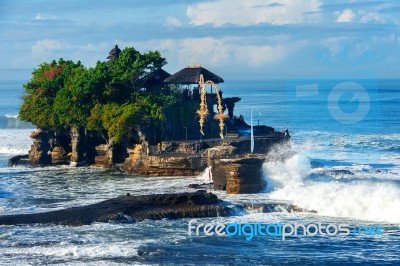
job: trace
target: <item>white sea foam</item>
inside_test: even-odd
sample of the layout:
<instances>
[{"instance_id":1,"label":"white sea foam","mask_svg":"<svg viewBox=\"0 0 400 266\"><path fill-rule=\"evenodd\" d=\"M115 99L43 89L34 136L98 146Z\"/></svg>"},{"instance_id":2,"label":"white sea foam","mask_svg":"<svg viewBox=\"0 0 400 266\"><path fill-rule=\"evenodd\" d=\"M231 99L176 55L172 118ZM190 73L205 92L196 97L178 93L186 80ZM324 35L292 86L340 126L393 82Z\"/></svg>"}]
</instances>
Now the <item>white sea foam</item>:
<instances>
[{"instance_id":1,"label":"white sea foam","mask_svg":"<svg viewBox=\"0 0 400 266\"><path fill-rule=\"evenodd\" d=\"M330 180L316 181L306 177L312 170L306 158L301 154L285 160L265 163L263 169L265 177L268 183L268 191L272 191L269 195L270 199L281 200L288 200L301 207L310 210L315 210L321 215L337 217L349 217L364 220L394 223L400 223L400 213L398 209L400 205L400 188L398 182L392 181L382 181L377 178L369 180L364 180L357 175L348 175L345 183L343 180ZM358 173L362 176L365 170Z\"/></svg>"},{"instance_id":2,"label":"white sea foam","mask_svg":"<svg viewBox=\"0 0 400 266\"><path fill-rule=\"evenodd\" d=\"M205 183L209 183L213 182L211 170L211 166L207 167L203 172L203 173L197 178L201 181Z\"/></svg>"},{"instance_id":3,"label":"white sea foam","mask_svg":"<svg viewBox=\"0 0 400 266\"><path fill-rule=\"evenodd\" d=\"M16 119L18 118L18 114L5 114L6 119L7 118L11 118Z\"/></svg>"},{"instance_id":4,"label":"white sea foam","mask_svg":"<svg viewBox=\"0 0 400 266\"><path fill-rule=\"evenodd\" d=\"M32 142L30 138L30 134L33 129L0 129L0 154L26 154L28 151Z\"/></svg>"},{"instance_id":5,"label":"white sea foam","mask_svg":"<svg viewBox=\"0 0 400 266\"><path fill-rule=\"evenodd\" d=\"M124 243L119 243L115 244L100 244L78 245L67 245L60 247L44 247L36 248L34 247L30 250L28 250L29 254L35 254L49 256L64 256L78 258L85 258L124 257L128 257L137 256L137 248L133 247L129 244L124 245Z\"/></svg>"},{"instance_id":6,"label":"white sea foam","mask_svg":"<svg viewBox=\"0 0 400 266\"><path fill-rule=\"evenodd\" d=\"M138 255L138 246L134 245L131 243L113 243L109 244L103 243L86 244L82 245L76 245L64 243L65 244L61 243L61 245L47 246L35 246L27 248L23 247L19 248L15 248L6 249L2 251L3 255L12 256L18 255L23 257L28 256L39 256L62 257L67 257L73 259L105 258L126 257L133 257Z\"/></svg>"}]
</instances>

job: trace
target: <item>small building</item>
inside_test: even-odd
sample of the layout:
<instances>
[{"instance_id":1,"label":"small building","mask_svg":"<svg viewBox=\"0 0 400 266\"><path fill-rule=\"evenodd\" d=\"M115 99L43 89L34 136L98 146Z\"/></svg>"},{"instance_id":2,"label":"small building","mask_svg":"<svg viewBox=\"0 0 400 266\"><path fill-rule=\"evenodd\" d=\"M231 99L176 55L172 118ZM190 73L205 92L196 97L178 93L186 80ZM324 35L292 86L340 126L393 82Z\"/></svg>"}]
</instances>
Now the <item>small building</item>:
<instances>
[{"instance_id":1,"label":"small building","mask_svg":"<svg viewBox=\"0 0 400 266\"><path fill-rule=\"evenodd\" d=\"M215 84L224 82L224 79L203 67L199 66L189 66L174 74L164 80L164 84L175 84L181 86L182 90L182 97L184 108L186 111L182 116L182 123L178 127L182 128L182 132L179 128L176 137L183 136L183 139L194 140L210 138L219 138L219 132L218 121L213 119L216 113L214 107L217 103L217 97L211 85L206 97L207 109L210 111L204 125L204 135L200 133L199 117L197 111L200 106L200 101L201 89L199 84L201 75L203 75L204 81L211 81ZM176 125L170 125L171 128L177 128ZM221 98L222 98L222 91L218 91Z\"/></svg>"},{"instance_id":2,"label":"small building","mask_svg":"<svg viewBox=\"0 0 400 266\"><path fill-rule=\"evenodd\" d=\"M115 46L111 51L110 49L109 56L106 58L112 60L118 58L121 51L118 46L119 45L115 45Z\"/></svg>"}]
</instances>

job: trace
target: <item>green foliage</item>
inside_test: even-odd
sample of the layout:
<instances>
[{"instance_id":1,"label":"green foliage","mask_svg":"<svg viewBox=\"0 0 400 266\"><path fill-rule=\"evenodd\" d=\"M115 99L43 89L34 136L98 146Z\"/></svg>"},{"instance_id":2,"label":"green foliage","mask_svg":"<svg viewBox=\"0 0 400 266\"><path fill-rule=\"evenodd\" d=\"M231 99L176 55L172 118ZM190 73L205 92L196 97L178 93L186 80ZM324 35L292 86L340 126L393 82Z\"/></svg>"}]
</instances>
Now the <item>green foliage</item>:
<instances>
[{"instance_id":1,"label":"green foliage","mask_svg":"<svg viewBox=\"0 0 400 266\"><path fill-rule=\"evenodd\" d=\"M97 104L91 111L91 113L88 119L87 129L95 131L100 131L105 130L109 138L113 138L115 142L120 142L126 139L133 127L141 123L146 118L150 118L149 113L151 113L151 108L148 102L144 99L141 99L134 102L121 105L114 103L104 104L106 105Z\"/></svg>"},{"instance_id":2,"label":"green foliage","mask_svg":"<svg viewBox=\"0 0 400 266\"><path fill-rule=\"evenodd\" d=\"M93 106L91 86L87 86L86 79L87 75L87 70L82 67L73 70L65 83L65 86L58 91L54 103L54 111L57 121L57 125L66 127L72 125L84 127L87 119Z\"/></svg>"},{"instance_id":3,"label":"green foliage","mask_svg":"<svg viewBox=\"0 0 400 266\"><path fill-rule=\"evenodd\" d=\"M113 138L115 142L124 141L132 129L144 122L150 120L159 124L163 121L166 107L176 104L178 97L178 90L171 86L147 92L141 91L141 79L148 74L166 64L166 60L162 57L158 51L152 51L142 54L133 48L125 48L116 59L103 62L98 61L95 67L87 69L79 62L65 61L61 59L57 62L43 63L33 71L31 80L24 87L26 92L19 114L22 120L31 122L40 128L53 129L64 127L79 126L89 130L105 132L108 138Z\"/></svg>"},{"instance_id":4,"label":"green foliage","mask_svg":"<svg viewBox=\"0 0 400 266\"><path fill-rule=\"evenodd\" d=\"M23 103L20 109L19 114L20 119L31 122L41 128L52 128L57 127L57 123L56 114L53 109L53 105L57 94L64 86L67 79L72 76L75 68L82 68L80 62L76 63L69 61L65 61L61 58L58 62L54 61L50 63L44 63L39 66L39 68L34 70L32 74L32 78L28 83L24 85L26 92Z\"/></svg>"}]
</instances>

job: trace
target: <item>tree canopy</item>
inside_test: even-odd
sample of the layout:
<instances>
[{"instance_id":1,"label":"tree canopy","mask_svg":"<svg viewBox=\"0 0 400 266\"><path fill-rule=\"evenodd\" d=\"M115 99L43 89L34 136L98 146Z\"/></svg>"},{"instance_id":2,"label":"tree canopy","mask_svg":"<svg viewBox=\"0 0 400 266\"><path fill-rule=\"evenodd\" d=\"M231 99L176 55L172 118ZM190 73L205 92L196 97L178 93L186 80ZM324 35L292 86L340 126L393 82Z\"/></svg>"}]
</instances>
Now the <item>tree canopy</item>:
<instances>
[{"instance_id":1,"label":"tree canopy","mask_svg":"<svg viewBox=\"0 0 400 266\"><path fill-rule=\"evenodd\" d=\"M165 65L166 61L158 51L152 51L142 54L133 48L124 48L118 58L107 61L98 61L95 67L89 68L84 67L80 62L66 61L62 58L57 61L40 64L38 68L33 71L31 80L24 85L25 93L19 115L21 120L30 122L40 128L47 129L69 128L75 126L82 127L88 130L101 131L116 142L123 141L131 129L147 120L163 122L165 108L175 103L177 99L175 91L167 88L143 92L141 80L153 71Z\"/></svg>"}]
</instances>

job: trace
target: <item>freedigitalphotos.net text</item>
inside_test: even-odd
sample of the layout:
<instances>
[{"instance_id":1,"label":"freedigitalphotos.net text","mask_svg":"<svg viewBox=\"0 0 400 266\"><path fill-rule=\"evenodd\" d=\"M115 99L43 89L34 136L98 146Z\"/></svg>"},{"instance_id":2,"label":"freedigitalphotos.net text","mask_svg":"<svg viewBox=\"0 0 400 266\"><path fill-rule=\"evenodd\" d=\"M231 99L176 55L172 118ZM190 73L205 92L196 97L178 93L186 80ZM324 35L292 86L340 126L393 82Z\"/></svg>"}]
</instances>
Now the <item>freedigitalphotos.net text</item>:
<instances>
[{"instance_id":1,"label":"freedigitalphotos.net text","mask_svg":"<svg viewBox=\"0 0 400 266\"><path fill-rule=\"evenodd\" d=\"M226 224L219 223L215 224L211 223L196 223L196 220L190 220L188 227L188 235L221 236L227 235L230 236L243 236L249 241L256 236L261 236L280 237L284 241L291 236L306 236L310 237L315 236L328 236L332 237L337 236L360 235L371 236L383 236L383 230L379 225L375 226L358 226L352 227L348 224L335 224L331 223L326 225L320 223L309 223L305 224L299 223L284 223L280 222L276 223L268 223L268 224L260 222L248 224L250 223L242 224L236 221L233 223Z\"/></svg>"}]
</instances>

